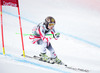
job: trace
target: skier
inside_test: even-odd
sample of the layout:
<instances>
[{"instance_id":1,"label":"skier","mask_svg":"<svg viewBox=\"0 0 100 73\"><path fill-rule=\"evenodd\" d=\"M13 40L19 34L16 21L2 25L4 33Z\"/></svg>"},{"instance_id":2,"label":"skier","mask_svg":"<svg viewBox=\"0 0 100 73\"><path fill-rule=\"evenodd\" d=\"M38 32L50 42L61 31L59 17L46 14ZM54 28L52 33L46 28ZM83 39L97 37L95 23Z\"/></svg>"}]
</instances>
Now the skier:
<instances>
[{"instance_id":1,"label":"skier","mask_svg":"<svg viewBox=\"0 0 100 73\"><path fill-rule=\"evenodd\" d=\"M55 29L54 30L55 23L56 23L54 18L50 16L48 16L45 20L45 22L39 24L35 27L33 28L32 32L34 35L35 36L31 35L30 36L29 38L33 40L33 44L37 42L37 44L42 45L41 49L41 53L39 55L42 59L42 60L47 62L47 61L51 59L46 55L46 50L47 48L50 52L52 60L56 63L60 64L61 62L60 58L59 60L58 58L54 50L54 49L51 44L49 40L52 39L50 37L46 37L46 33L47 35L50 31L52 35L53 33L53 38L56 40L59 38L60 34L56 34Z\"/></svg>"}]
</instances>

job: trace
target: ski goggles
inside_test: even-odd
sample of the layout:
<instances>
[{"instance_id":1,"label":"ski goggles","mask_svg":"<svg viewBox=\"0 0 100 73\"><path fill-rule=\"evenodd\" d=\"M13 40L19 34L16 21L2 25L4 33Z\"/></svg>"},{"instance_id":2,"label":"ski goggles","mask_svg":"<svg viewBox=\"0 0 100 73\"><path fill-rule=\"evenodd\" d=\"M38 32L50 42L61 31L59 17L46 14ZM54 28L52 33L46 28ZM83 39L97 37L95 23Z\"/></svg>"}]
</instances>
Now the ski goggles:
<instances>
[{"instance_id":1,"label":"ski goggles","mask_svg":"<svg viewBox=\"0 0 100 73\"><path fill-rule=\"evenodd\" d=\"M50 26L54 26L56 24L52 23L47 24Z\"/></svg>"}]
</instances>

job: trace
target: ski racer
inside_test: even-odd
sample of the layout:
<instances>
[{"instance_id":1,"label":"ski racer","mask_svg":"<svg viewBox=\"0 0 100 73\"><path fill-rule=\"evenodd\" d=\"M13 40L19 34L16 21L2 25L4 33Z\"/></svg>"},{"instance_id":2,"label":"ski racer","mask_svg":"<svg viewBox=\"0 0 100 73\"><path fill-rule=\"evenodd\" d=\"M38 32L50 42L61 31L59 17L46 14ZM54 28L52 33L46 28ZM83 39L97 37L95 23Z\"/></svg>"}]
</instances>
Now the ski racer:
<instances>
[{"instance_id":1,"label":"ski racer","mask_svg":"<svg viewBox=\"0 0 100 73\"><path fill-rule=\"evenodd\" d=\"M53 33L53 38L56 40L59 38L60 34L56 34L55 29L54 30L55 23L56 23L54 18L50 16L48 16L43 23L38 24L37 26L32 29L32 34L33 32L34 36L32 35L29 36L30 39L32 39L33 44L36 43L43 46L41 48L41 53L39 55L42 59L44 61L48 61L50 59L46 54L46 49L48 49L50 51L51 57L53 61L59 64L60 62L61 64L61 60L59 59L58 58L54 50L54 49L51 44L49 40L52 39L50 37L46 37L46 33L47 35L50 31L52 35Z\"/></svg>"}]
</instances>

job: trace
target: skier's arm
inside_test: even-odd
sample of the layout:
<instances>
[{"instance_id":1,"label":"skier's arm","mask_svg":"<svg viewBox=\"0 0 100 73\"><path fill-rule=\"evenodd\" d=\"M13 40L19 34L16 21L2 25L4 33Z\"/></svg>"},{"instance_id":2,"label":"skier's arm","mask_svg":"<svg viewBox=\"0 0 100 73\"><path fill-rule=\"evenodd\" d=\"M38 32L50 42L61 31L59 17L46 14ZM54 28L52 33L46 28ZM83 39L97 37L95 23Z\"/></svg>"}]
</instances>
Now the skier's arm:
<instances>
[{"instance_id":1,"label":"skier's arm","mask_svg":"<svg viewBox=\"0 0 100 73\"><path fill-rule=\"evenodd\" d=\"M56 33L55 30L56 29L52 29L51 33L53 34L53 39L54 37L56 41L60 36L60 33Z\"/></svg>"}]
</instances>

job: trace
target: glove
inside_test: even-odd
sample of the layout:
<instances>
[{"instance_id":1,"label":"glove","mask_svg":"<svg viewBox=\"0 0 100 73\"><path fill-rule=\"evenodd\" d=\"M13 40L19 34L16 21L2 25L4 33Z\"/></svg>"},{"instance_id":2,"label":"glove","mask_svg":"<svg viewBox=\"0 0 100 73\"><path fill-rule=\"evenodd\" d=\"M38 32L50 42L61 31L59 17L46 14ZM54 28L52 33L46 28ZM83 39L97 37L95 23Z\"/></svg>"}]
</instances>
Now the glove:
<instances>
[{"instance_id":1,"label":"glove","mask_svg":"<svg viewBox=\"0 0 100 73\"><path fill-rule=\"evenodd\" d=\"M60 37L60 33L56 33L52 36L55 38L59 38Z\"/></svg>"}]
</instances>

